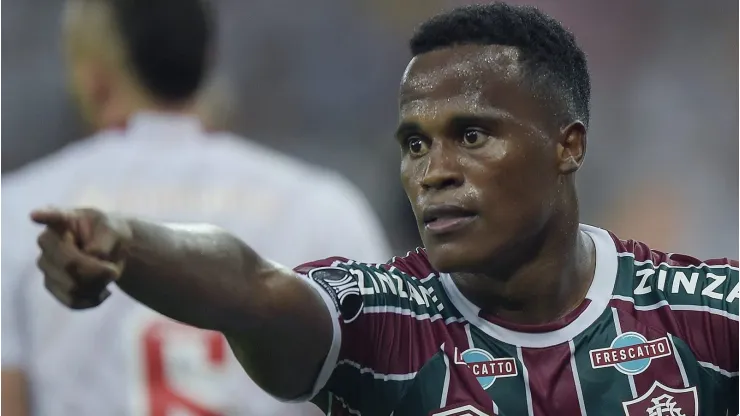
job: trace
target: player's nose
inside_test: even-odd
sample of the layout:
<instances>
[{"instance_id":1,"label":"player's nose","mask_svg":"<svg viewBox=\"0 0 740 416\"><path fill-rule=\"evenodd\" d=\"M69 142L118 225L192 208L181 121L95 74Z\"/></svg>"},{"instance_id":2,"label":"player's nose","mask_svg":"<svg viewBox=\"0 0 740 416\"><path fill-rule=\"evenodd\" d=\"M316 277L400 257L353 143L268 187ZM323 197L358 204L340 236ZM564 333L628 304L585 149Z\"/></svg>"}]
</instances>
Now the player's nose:
<instances>
[{"instance_id":1,"label":"player's nose","mask_svg":"<svg viewBox=\"0 0 740 416\"><path fill-rule=\"evenodd\" d=\"M421 187L425 190L439 190L458 187L462 185L464 181L464 176L455 151L449 147L451 145L440 140L435 140L425 159L426 164L421 179Z\"/></svg>"}]
</instances>

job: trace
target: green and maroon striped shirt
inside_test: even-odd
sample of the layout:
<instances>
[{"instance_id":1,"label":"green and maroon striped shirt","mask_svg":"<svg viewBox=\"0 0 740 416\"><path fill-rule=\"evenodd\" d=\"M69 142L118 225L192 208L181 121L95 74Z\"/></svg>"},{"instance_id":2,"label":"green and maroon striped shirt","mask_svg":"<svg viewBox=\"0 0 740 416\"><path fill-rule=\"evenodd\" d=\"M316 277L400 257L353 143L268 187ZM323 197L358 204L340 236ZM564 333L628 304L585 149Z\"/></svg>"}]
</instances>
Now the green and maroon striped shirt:
<instances>
[{"instance_id":1,"label":"green and maroon striped shirt","mask_svg":"<svg viewBox=\"0 0 740 416\"><path fill-rule=\"evenodd\" d=\"M582 225L596 244L596 273L586 299L576 310L557 322L539 326L514 325L486 315L459 292L450 276L433 271L422 248L384 264L364 264L337 257L299 266L296 270L320 286L336 320L334 344L316 387L323 387L314 400L330 415L399 416L467 416L490 415L513 416L578 415L685 416L738 414L738 297L740 293L737 262L729 259L699 260L685 255L661 253L635 241L622 241L606 231Z\"/></svg>"}]
</instances>

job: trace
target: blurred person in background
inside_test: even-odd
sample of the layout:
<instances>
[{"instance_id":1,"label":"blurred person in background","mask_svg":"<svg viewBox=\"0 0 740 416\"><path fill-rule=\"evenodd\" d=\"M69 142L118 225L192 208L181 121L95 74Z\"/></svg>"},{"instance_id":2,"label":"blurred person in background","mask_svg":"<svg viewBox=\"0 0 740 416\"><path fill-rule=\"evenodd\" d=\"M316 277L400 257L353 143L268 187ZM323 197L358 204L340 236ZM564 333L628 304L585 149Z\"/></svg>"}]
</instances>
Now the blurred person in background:
<instances>
[{"instance_id":1,"label":"blurred person in background","mask_svg":"<svg viewBox=\"0 0 740 416\"><path fill-rule=\"evenodd\" d=\"M200 0L68 0L65 7L64 39L73 89L85 116L99 132L3 178L2 266L2 413L9 416L194 415L308 415L318 411L313 405L282 404L269 397L244 374L220 334L177 324L121 294L96 311L70 312L42 290L41 275L35 269L34 230L25 219L28 211L39 204L82 205L136 213L145 217L188 221L206 219L233 231L281 263L294 264L340 252L375 263L389 258L385 239L373 212L358 191L339 176L297 161L231 134L208 131L199 116L208 113L208 121L219 124L219 111L213 111L218 95L198 98L212 63L214 26L206 3ZM301 240L327 228L343 230L341 238Z\"/></svg>"}]
</instances>

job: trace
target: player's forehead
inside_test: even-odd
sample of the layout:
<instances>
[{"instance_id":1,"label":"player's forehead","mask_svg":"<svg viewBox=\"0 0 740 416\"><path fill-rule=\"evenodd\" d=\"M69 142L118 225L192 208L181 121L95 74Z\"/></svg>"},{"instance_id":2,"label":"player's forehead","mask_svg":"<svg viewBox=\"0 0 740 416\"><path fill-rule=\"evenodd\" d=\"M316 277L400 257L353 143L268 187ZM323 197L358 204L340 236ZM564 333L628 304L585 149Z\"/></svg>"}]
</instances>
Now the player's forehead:
<instances>
[{"instance_id":1,"label":"player's forehead","mask_svg":"<svg viewBox=\"0 0 740 416\"><path fill-rule=\"evenodd\" d=\"M402 79L399 97L400 113L401 118L412 117L424 112L439 111L443 108L460 112L481 112L487 109L510 111L520 92L522 69L519 59L519 50L513 47L494 45L462 45L438 50L415 56L407 67Z\"/></svg>"}]
</instances>

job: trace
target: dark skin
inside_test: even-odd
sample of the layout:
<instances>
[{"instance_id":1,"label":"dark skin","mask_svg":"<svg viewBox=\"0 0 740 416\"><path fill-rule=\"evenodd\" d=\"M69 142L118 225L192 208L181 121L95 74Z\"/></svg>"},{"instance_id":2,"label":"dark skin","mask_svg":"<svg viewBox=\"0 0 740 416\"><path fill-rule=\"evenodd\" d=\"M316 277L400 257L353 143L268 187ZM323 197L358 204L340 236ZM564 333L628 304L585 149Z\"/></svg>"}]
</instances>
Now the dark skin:
<instances>
[{"instance_id":1,"label":"dark skin","mask_svg":"<svg viewBox=\"0 0 740 416\"><path fill-rule=\"evenodd\" d=\"M585 148L585 128L578 122L556 127L540 103L521 81L515 50L500 47L466 46L424 54L414 59L407 70L401 89L401 127L398 134L403 143L402 182L411 202L432 265L442 272L453 272L456 283L469 298L484 309L510 321L529 324L552 321L581 303L595 269L593 242L579 232L573 174L580 166ZM111 215L90 208L67 211L48 209L32 212L32 220L47 227L38 239L42 251L38 264L44 274L46 288L61 302L73 309L95 308L109 296L105 286L113 282L138 301L174 319L198 327L223 332L243 367L262 388L276 396L290 399L309 394L332 342L331 316L316 291L289 269L263 259L242 241L217 228L157 224Z\"/></svg>"},{"instance_id":2,"label":"dark skin","mask_svg":"<svg viewBox=\"0 0 740 416\"><path fill-rule=\"evenodd\" d=\"M435 51L413 58L402 81L400 96L400 125L396 135L402 147L401 180L413 208L421 236L431 263L441 272L450 272L462 292L481 308L504 319L521 324L537 324L551 322L576 307L585 296L595 270L595 253L591 239L578 231L578 207L573 174L582 164L586 143L586 129L578 120L561 127L529 85L519 63L517 50L510 47L469 45ZM439 205L463 208L472 218L449 232L437 232L425 222L425 211ZM462 215L451 211L450 217Z\"/></svg>"}]
</instances>

